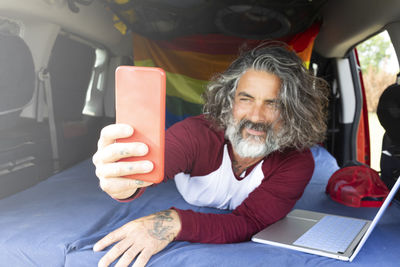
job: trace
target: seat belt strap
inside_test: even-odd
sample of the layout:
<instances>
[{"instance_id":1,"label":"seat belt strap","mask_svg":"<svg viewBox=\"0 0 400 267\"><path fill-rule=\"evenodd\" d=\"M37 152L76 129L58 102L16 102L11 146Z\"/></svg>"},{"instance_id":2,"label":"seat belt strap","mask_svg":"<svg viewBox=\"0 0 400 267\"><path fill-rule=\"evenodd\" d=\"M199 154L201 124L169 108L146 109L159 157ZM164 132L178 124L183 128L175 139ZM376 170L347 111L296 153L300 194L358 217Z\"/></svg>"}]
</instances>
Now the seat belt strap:
<instances>
[{"instance_id":1,"label":"seat belt strap","mask_svg":"<svg viewBox=\"0 0 400 267\"><path fill-rule=\"evenodd\" d=\"M56 127L54 110L53 101L52 95L50 74L46 68L42 68L38 73L38 77L40 84L39 91L43 90L46 104L47 108L48 122L49 122L50 138L52 150L53 165L53 169L54 173L58 172L60 167L59 158L59 154L57 138L57 132Z\"/></svg>"}]
</instances>

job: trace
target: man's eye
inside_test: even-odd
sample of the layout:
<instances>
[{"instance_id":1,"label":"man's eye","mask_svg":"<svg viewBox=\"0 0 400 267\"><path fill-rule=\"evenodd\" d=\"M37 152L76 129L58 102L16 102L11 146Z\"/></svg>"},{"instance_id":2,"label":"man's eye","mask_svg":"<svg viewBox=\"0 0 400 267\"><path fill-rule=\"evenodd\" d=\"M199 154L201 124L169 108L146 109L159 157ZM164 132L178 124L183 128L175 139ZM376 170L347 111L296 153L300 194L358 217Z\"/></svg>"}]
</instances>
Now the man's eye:
<instances>
[{"instance_id":1,"label":"man's eye","mask_svg":"<svg viewBox=\"0 0 400 267\"><path fill-rule=\"evenodd\" d=\"M265 102L266 107L270 109L278 109L279 105L277 102L273 101L267 101L269 102Z\"/></svg>"},{"instance_id":2,"label":"man's eye","mask_svg":"<svg viewBox=\"0 0 400 267\"><path fill-rule=\"evenodd\" d=\"M242 102L248 102L251 100L247 98L240 98L239 100Z\"/></svg>"}]
</instances>

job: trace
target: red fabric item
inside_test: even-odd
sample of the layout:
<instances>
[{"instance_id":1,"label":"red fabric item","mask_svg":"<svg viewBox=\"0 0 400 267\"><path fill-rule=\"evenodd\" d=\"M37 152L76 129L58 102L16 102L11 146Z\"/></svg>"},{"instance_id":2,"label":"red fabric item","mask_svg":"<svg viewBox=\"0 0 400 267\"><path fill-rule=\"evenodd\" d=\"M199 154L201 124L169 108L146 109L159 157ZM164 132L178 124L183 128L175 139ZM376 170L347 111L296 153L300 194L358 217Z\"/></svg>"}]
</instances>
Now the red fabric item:
<instances>
[{"instance_id":1,"label":"red fabric item","mask_svg":"<svg viewBox=\"0 0 400 267\"><path fill-rule=\"evenodd\" d=\"M362 165L363 166L351 166L340 169L333 174L329 180L326 188L326 192L333 200L350 207L380 207L389 193L389 191L387 187L380 178L378 173L374 170L366 166Z\"/></svg>"}]
</instances>

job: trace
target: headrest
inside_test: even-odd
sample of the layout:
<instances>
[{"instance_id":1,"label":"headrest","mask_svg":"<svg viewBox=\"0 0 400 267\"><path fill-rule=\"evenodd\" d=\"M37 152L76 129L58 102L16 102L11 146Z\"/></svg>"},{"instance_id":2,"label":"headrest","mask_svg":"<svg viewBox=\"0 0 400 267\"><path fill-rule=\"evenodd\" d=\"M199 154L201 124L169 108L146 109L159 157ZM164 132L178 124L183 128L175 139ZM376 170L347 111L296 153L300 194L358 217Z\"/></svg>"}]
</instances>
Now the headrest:
<instances>
[{"instance_id":1,"label":"headrest","mask_svg":"<svg viewBox=\"0 0 400 267\"><path fill-rule=\"evenodd\" d=\"M27 104L32 98L35 86L35 72L32 54L31 54L30 50L23 39L18 36L0 33L0 112L6 112L9 110L13 110L21 108Z\"/></svg>"},{"instance_id":2,"label":"headrest","mask_svg":"<svg viewBox=\"0 0 400 267\"><path fill-rule=\"evenodd\" d=\"M378 173L375 170L363 165L353 166L345 167L336 171L329 180L326 189L326 193L334 200L349 207L380 207L389 192L387 187L380 178Z\"/></svg>"},{"instance_id":3,"label":"headrest","mask_svg":"<svg viewBox=\"0 0 400 267\"><path fill-rule=\"evenodd\" d=\"M400 144L400 85L394 84L385 89L380 98L377 109L377 115L380 122L390 139L394 144Z\"/></svg>"}]
</instances>

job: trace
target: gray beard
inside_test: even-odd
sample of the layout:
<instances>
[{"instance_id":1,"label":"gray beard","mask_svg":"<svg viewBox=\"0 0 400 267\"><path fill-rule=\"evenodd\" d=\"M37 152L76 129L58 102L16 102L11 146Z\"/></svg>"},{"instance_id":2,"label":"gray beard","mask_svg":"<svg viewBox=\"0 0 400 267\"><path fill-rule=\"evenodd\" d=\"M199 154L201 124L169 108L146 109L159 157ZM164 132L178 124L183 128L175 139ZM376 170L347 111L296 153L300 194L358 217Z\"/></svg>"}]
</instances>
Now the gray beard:
<instances>
[{"instance_id":1,"label":"gray beard","mask_svg":"<svg viewBox=\"0 0 400 267\"><path fill-rule=\"evenodd\" d=\"M225 137L231 142L233 149L240 157L245 158L252 158L265 157L275 151L280 150L279 137L279 132L277 135L274 131L272 125L268 123L266 124L253 123L247 120L236 122L231 118L228 123L225 133ZM257 130L261 130L266 133L266 137L254 136L251 135L246 138L242 137L242 131L246 125L253 129Z\"/></svg>"}]
</instances>

